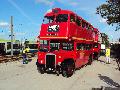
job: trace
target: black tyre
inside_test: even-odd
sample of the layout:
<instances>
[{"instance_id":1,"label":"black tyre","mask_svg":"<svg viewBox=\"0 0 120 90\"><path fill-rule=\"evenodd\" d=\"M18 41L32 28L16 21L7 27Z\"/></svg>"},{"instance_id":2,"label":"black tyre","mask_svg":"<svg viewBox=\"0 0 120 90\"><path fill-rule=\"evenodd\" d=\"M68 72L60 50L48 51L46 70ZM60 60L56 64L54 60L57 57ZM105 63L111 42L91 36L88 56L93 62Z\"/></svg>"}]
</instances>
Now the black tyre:
<instances>
[{"instance_id":1,"label":"black tyre","mask_svg":"<svg viewBox=\"0 0 120 90\"><path fill-rule=\"evenodd\" d=\"M91 65L93 61L92 56L89 57L88 65Z\"/></svg>"},{"instance_id":2,"label":"black tyre","mask_svg":"<svg viewBox=\"0 0 120 90\"><path fill-rule=\"evenodd\" d=\"M46 73L45 72L44 67L37 67L38 72L42 74Z\"/></svg>"},{"instance_id":3,"label":"black tyre","mask_svg":"<svg viewBox=\"0 0 120 90\"><path fill-rule=\"evenodd\" d=\"M96 52L93 59L96 60L98 60L99 56L98 52L97 54Z\"/></svg>"},{"instance_id":4,"label":"black tyre","mask_svg":"<svg viewBox=\"0 0 120 90\"><path fill-rule=\"evenodd\" d=\"M58 71L56 71L56 75L59 76L60 72Z\"/></svg>"},{"instance_id":5,"label":"black tyre","mask_svg":"<svg viewBox=\"0 0 120 90\"><path fill-rule=\"evenodd\" d=\"M65 77L71 77L73 75L75 68L73 63L65 63L62 67L62 76Z\"/></svg>"},{"instance_id":6,"label":"black tyre","mask_svg":"<svg viewBox=\"0 0 120 90\"><path fill-rule=\"evenodd\" d=\"M98 56L97 54L94 58L94 60L98 60Z\"/></svg>"}]
</instances>

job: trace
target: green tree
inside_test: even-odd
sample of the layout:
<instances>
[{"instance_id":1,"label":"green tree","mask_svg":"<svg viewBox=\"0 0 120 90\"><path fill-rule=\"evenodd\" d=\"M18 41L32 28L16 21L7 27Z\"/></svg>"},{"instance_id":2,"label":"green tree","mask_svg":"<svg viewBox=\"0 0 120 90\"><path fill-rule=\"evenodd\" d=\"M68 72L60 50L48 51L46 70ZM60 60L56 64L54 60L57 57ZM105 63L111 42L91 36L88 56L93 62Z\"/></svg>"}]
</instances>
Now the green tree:
<instances>
[{"instance_id":1,"label":"green tree","mask_svg":"<svg viewBox=\"0 0 120 90\"><path fill-rule=\"evenodd\" d=\"M100 14L102 18L107 19L107 23L110 25L116 24L117 26L116 25L116 30L119 30L120 28L120 0L107 0L105 4L103 4L98 7L97 8L96 10L97 14Z\"/></svg>"}]
</instances>

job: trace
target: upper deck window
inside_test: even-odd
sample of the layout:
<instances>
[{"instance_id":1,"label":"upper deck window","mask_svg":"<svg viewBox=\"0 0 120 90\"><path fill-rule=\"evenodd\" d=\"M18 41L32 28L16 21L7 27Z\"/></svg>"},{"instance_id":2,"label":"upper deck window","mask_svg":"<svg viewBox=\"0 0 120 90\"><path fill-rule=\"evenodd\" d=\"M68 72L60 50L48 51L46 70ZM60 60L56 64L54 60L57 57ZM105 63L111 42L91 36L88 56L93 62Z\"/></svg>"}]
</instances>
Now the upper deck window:
<instances>
[{"instance_id":1,"label":"upper deck window","mask_svg":"<svg viewBox=\"0 0 120 90\"><path fill-rule=\"evenodd\" d=\"M43 20L43 22L44 24L51 23L54 21L55 16L45 16Z\"/></svg>"},{"instance_id":2,"label":"upper deck window","mask_svg":"<svg viewBox=\"0 0 120 90\"><path fill-rule=\"evenodd\" d=\"M83 20L82 22L82 27L85 28L86 26L86 24Z\"/></svg>"},{"instance_id":3,"label":"upper deck window","mask_svg":"<svg viewBox=\"0 0 120 90\"><path fill-rule=\"evenodd\" d=\"M74 15L70 15L70 22L75 22L75 16Z\"/></svg>"},{"instance_id":4,"label":"upper deck window","mask_svg":"<svg viewBox=\"0 0 120 90\"><path fill-rule=\"evenodd\" d=\"M67 22L68 18L68 14L60 14L56 16L56 22Z\"/></svg>"},{"instance_id":5,"label":"upper deck window","mask_svg":"<svg viewBox=\"0 0 120 90\"><path fill-rule=\"evenodd\" d=\"M80 20L77 16L76 22L78 26L81 26L81 18Z\"/></svg>"},{"instance_id":6,"label":"upper deck window","mask_svg":"<svg viewBox=\"0 0 120 90\"><path fill-rule=\"evenodd\" d=\"M89 24L88 26L88 30L91 30L91 26Z\"/></svg>"}]
</instances>

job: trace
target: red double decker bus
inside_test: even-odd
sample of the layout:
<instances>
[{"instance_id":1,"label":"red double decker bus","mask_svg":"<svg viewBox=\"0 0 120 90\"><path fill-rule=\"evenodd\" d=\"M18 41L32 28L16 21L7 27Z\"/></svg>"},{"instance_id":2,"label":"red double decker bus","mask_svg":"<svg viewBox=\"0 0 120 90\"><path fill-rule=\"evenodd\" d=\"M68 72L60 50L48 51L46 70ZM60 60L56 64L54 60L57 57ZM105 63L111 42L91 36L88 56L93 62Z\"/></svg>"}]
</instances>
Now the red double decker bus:
<instances>
[{"instance_id":1,"label":"red double decker bus","mask_svg":"<svg viewBox=\"0 0 120 90\"><path fill-rule=\"evenodd\" d=\"M101 44L99 43L99 39L100 33L97 28L94 28L93 33L93 39L94 37L93 42L93 59L98 59L98 58L100 55L100 50Z\"/></svg>"},{"instance_id":2,"label":"red double decker bus","mask_svg":"<svg viewBox=\"0 0 120 90\"><path fill-rule=\"evenodd\" d=\"M39 37L38 37L40 42L39 43L38 59L36 63L38 71L42 74L47 71L48 73L49 71L56 72L58 76L61 72L64 77L68 77L72 76L75 70L76 69L86 64L91 64L93 60L93 45L95 42L96 35L94 30L95 28L89 23L73 12L68 10L63 10L59 8L55 8L50 12L46 13L45 17L44 15L43 23L42 23Z\"/></svg>"}]
</instances>

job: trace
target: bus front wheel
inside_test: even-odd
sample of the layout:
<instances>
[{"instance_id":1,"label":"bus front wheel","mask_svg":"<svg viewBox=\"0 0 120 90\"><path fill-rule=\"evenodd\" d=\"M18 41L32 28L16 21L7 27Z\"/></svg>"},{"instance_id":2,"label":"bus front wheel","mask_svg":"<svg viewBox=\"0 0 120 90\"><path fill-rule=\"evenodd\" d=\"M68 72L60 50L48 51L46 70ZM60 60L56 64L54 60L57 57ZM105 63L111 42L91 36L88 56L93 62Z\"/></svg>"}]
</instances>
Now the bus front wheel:
<instances>
[{"instance_id":1,"label":"bus front wheel","mask_svg":"<svg viewBox=\"0 0 120 90\"><path fill-rule=\"evenodd\" d=\"M74 64L72 63L65 63L62 67L62 76L65 77L71 77L73 75L75 68L74 69Z\"/></svg>"},{"instance_id":2,"label":"bus front wheel","mask_svg":"<svg viewBox=\"0 0 120 90\"><path fill-rule=\"evenodd\" d=\"M45 70L44 71L44 67L39 67L38 65L37 69L39 73L44 74Z\"/></svg>"}]
</instances>

